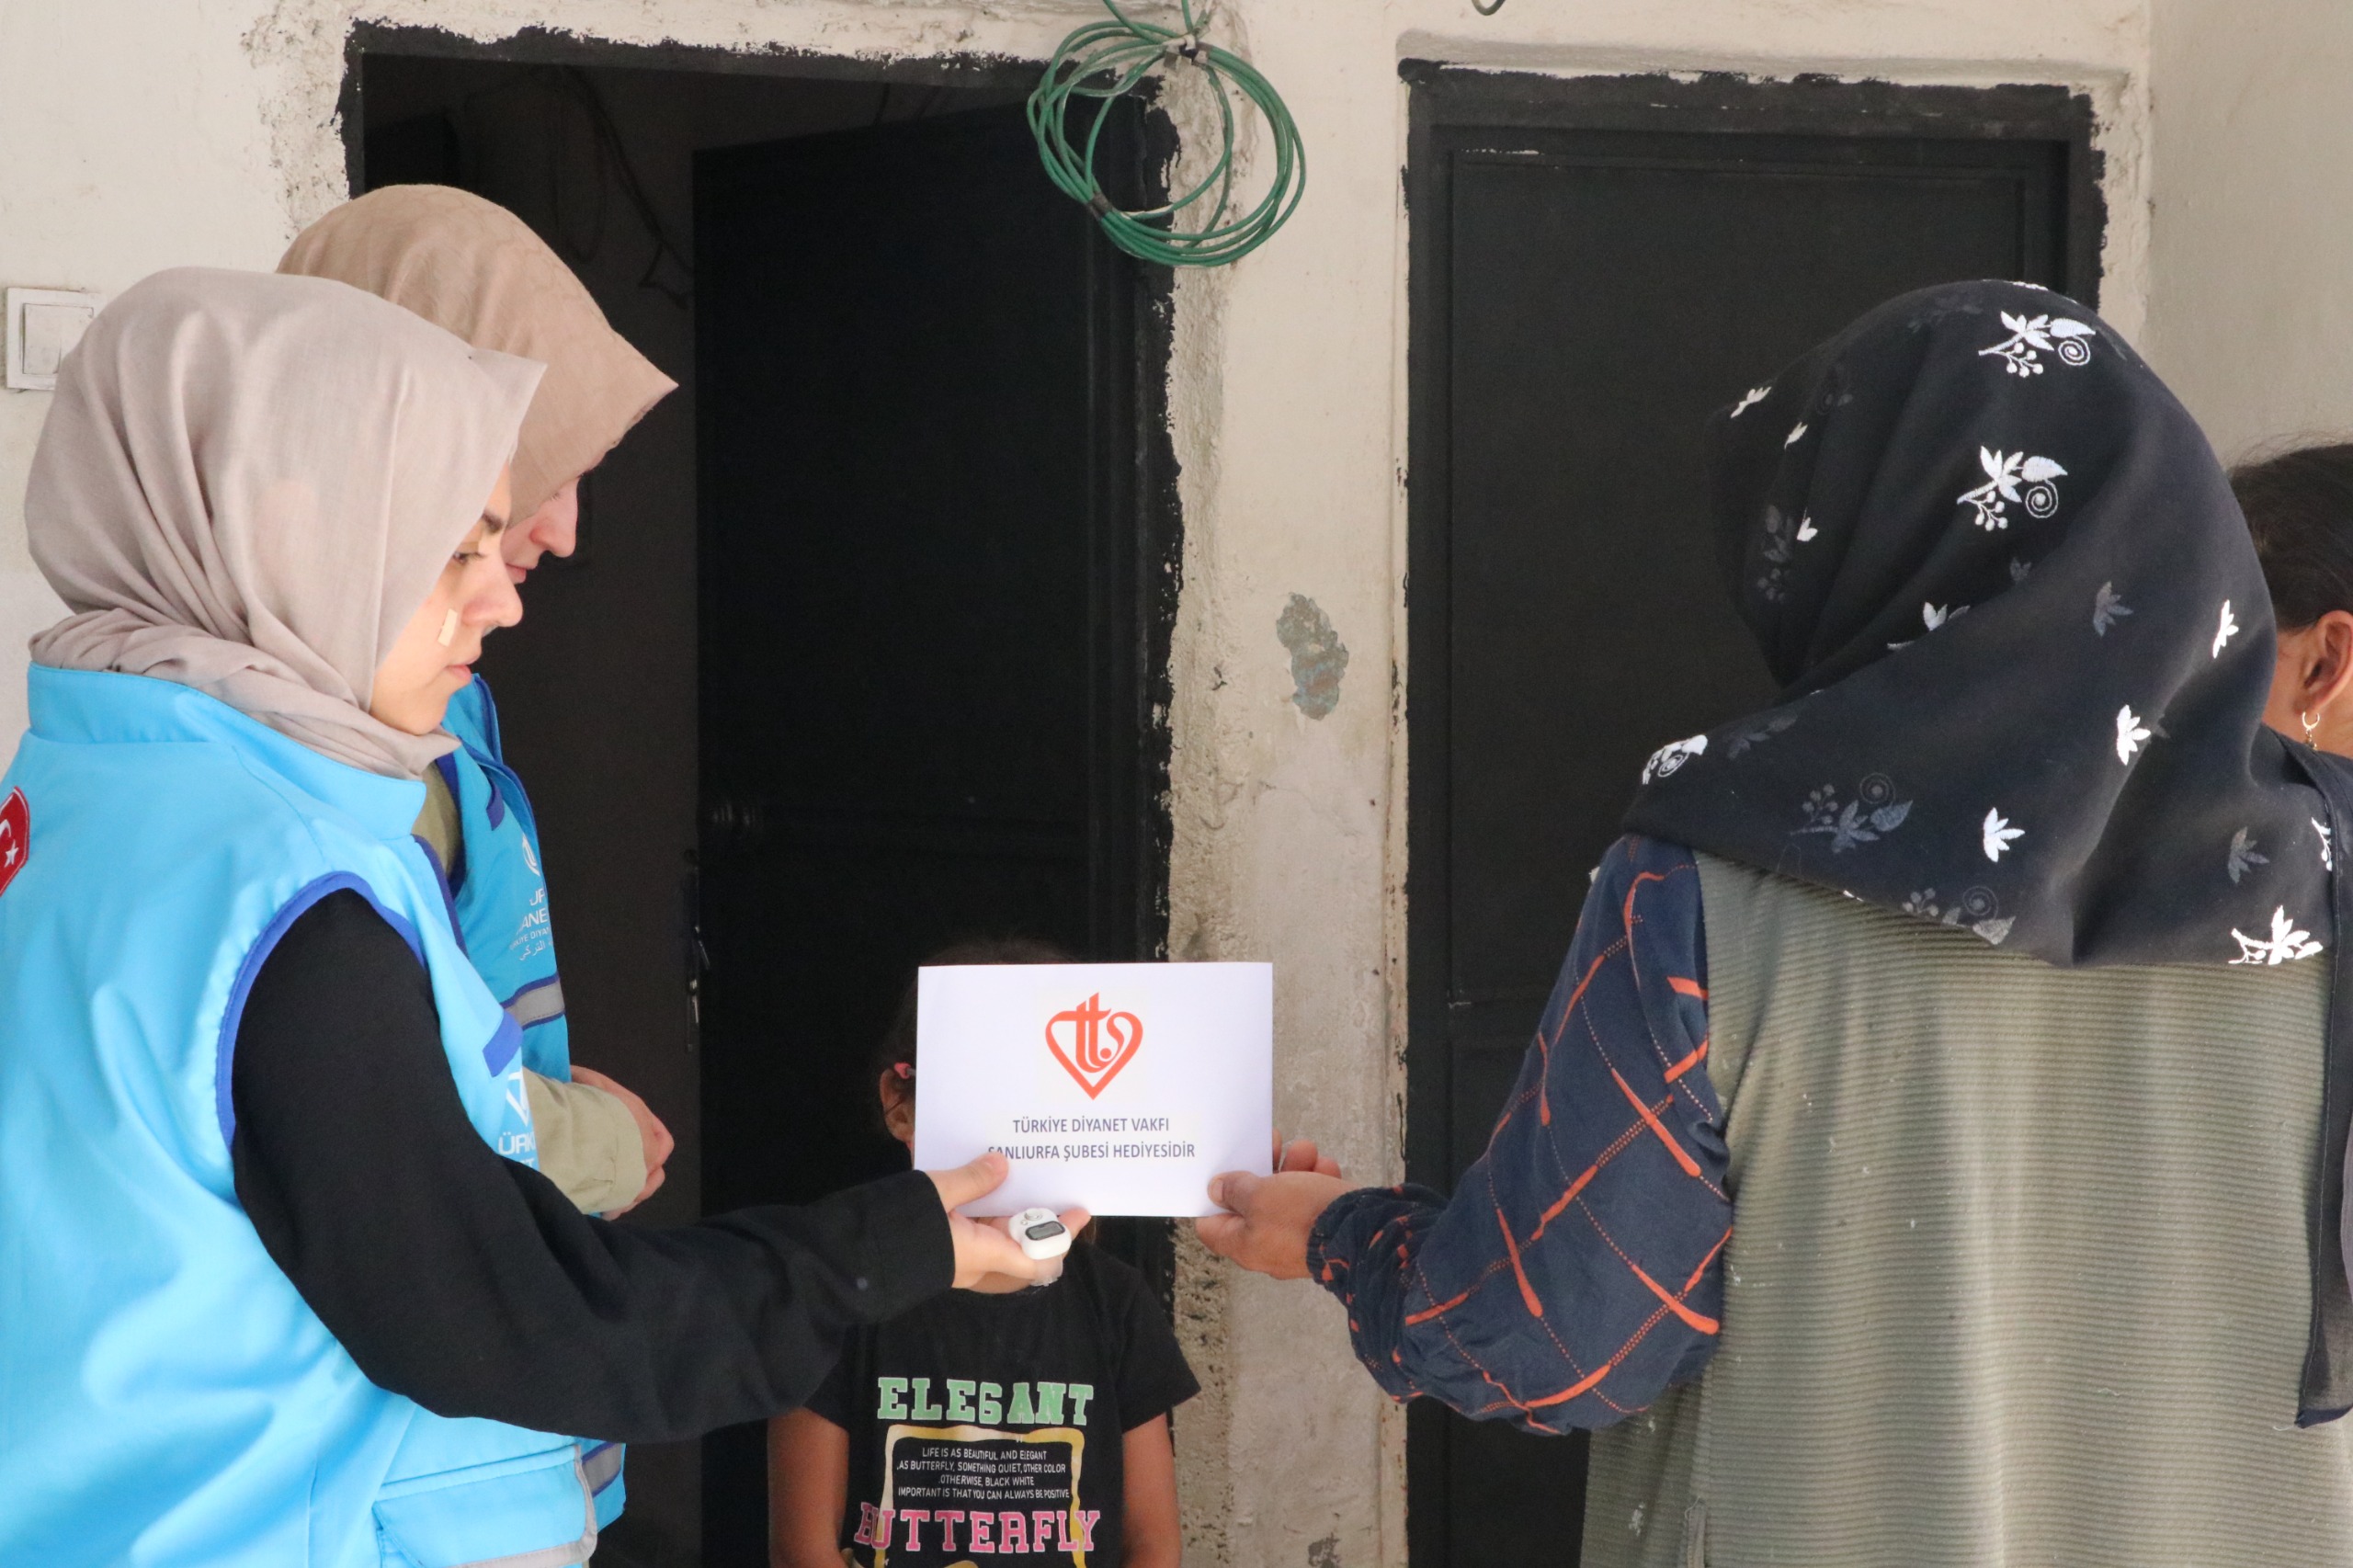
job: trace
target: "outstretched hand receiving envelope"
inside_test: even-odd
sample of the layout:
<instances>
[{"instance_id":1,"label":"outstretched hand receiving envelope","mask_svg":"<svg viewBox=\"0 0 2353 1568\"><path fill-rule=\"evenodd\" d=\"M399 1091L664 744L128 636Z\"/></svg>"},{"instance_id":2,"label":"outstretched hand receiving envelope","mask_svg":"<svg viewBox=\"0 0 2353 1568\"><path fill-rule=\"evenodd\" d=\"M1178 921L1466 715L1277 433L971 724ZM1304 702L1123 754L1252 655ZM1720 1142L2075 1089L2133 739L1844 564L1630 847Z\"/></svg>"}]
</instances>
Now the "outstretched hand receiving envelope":
<instances>
[{"instance_id":1,"label":"outstretched hand receiving envelope","mask_svg":"<svg viewBox=\"0 0 2353 1568\"><path fill-rule=\"evenodd\" d=\"M1278 1133L1273 1176L1260 1176L1245 1172L1226 1172L1211 1179L1210 1199L1230 1212L1196 1220L1197 1235L1209 1249L1253 1271L1283 1279L1306 1278L1307 1241L1318 1218L1330 1204L1349 1188L1336 1160L1322 1153L1312 1141L1299 1140L1283 1145Z\"/></svg>"}]
</instances>

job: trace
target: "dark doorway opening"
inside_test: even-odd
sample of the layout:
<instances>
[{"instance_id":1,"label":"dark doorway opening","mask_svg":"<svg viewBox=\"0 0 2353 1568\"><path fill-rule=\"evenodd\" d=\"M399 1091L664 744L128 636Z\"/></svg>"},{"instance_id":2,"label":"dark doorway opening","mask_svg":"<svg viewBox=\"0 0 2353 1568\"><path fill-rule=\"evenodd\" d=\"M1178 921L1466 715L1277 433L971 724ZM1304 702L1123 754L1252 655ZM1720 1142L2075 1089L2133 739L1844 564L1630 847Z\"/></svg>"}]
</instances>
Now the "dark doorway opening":
<instances>
[{"instance_id":1,"label":"dark doorway opening","mask_svg":"<svg viewBox=\"0 0 2353 1568\"><path fill-rule=\"evenodd\" d=\"M917 960L962 936L1036 935L1106 960L1159 955L1165 931L1166 646L1176 592L1175 467L1166 438L1167 278L1116 254L1039 170L1019 115L1036 68L966 60L873 62L605 46L539 32L485 46L429 30L363 28L354 35L343 107L354 190L421 180L467 187L517 211L575 267L616 326L681 384L583 485L583 548L527 585L528 627L485 654L509 753L539 804L576 1057L641 1091L679 1138L668 1185L640 1214L657 1225L748 1203L803 1200L906 1163L880 1130L865 1064ZM765 1471L756 1427L630 1453L630 1510L599 1545L599 1565L765 1563ZM1165 129L1137 113L1118 125L1115 176L1141 194ZM1165 1283L1171 1267L1167 1226L1129 1221L1105 1241Z\"/></svg>"},{"instance_id":2,"label":"dark doorway opening","mask_svg":"<svg viewBox=\"0 0 2353 1568\"><path fill-rule=\"evenodd\" d=\"M2053 86L1970 89L1652 77L1574 80L1461 71L1409 62L1411 239L1409 1175L1448 1189L1484 1145L1574 930L1591 868L1612 837L1643 758L1657 745L1762 705L1772 687L1717 577L1699 458L1704 417L1870 306L1916 286L1987 276L2039 281L2096 305L2102 216L2089 102ZM1409 1413L1409 1551L1415 1568L1576 1559L1583 1524L1586 1442L1466 1421L1424 1401Z\"/></svg>"},{"instance_id":3,"label":"dark doorway opening","mask_svg":"<svg viewBox=\"0 0 2353 1568\"><path fill-rule=\"evenodd\" d=\"M1018 104L896 126L705 153L697 158L703 612L703 936L710 956L703 1076L708 1206L796 1200L907 1165L904 1151L880 1134L870 1055L917 962L951 941L977 935L1031 936L1099 960L1158 957L1165 947L1162 694L1173 576L1153 469L1137 461L1139 431L1162 429L1157 366L1147 378L1134 346L1156 307L1141 276L1043 176ZM763 1541L760 1518L722 1500L757 1497L758 1442L734 1434L706 1445L705 1539L718 1562ZM1102 1240L1168 1290L1174 1263L1165 1222L1107 1221ZM1131 186L1141 180L1139 126L1119 125Z\"/></svg>"}]
</instances>

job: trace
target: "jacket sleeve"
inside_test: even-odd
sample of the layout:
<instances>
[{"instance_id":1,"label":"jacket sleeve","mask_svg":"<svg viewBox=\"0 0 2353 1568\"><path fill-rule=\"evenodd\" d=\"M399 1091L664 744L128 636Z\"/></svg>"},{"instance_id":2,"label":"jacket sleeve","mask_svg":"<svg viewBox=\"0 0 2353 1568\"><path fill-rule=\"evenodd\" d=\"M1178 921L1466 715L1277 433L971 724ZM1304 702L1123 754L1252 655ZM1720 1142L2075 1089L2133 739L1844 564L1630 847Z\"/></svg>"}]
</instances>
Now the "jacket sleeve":
<instances>
[{"instance_id":1,"label":"jacket sleeve","mask_svg":"<svg viewBox=\"0 0 2353 1568\"><path fill-rule=\"evenodd\" d=\"M1348 1193L1325 1210L1310 1242L1310 1272L1347 1305L1354 1349L1382 1387L1396 1397L1431 1396L1474 1418L1507 1420L1538 1433L1605 1426L1653 1403L1672 1383L1698 1374L1712 1351L1722 1308L1721 1255L1732 1224L1720 1107L1707 1075L1707 987L1699 871L1688 849L1626 837L1605 856L1537 1035L1483 1154L1466 1171L1451 1200L1415 1187Z\"/></svg>"},{"instance_id":2,"label":"jacket sleeve","mask_svg":"<svg viewBox=\"0 0 2353 1568\"><path fill-rule=\"evenodd\" d=\"M644 1187L648 1175L643 1142L635 1119L622 1100L587 1084L553 1079L527 1070L523 1075L532 1124L538 1169L585 1213L598 1214L629 1204Z\"/></svg>"},{"instance_id":3,"label":"jacket sleeve","mask_svg":"<svg viewBox=\"0 0 2353 1568\"><path fill-rule=\"evenodd\" d=\"M540 1173L497 1156L469 1123L449 1073L427 975L403 940L356 892L333 893L294 922L261 968L237 1028L232 1071L235 1189L270 1255L370 1380L443 1415L487 1417L535 1429L607 1440L676 1440L794 1407L820 1383L852 1326L889 1317L950 1285L953 1244L935 1187L920 1172L856 1187L808 1207L751 1209L666 1231L629 1227L585 1217Z\"/></svg>"}]
</instances>

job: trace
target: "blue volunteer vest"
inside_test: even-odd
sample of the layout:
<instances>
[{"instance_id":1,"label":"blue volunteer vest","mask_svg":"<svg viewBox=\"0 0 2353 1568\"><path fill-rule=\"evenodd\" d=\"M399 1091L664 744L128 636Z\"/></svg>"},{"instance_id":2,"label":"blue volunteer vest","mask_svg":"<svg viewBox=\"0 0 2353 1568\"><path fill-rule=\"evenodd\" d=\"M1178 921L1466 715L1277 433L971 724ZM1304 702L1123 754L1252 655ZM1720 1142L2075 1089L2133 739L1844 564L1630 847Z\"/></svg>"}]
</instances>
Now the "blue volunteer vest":
<instances>
[{"instance_id":1,"label":"blue volunteer vest","mask_svg":"<svg viewBox=\"0 0 2353 1568\"><path fill-rule=\"evenodd\" d=\"M597 1538L589 1445L484 1420L446 1420L369 1382L270 1258L235 1197L231 1162L233 1046L244 996L273 943L305 908L344 888L366 895L427 966L452 1079L476 1131L509 1159L534 1158L518 1029L460 953L430 857L411 835L423 788L333 763L193 689L140 676L34 668L29 681L32 725L0 788L26 801L27 852L0 894L0 1563L280 1568L557 1568L584 1561Z\"/></svg>"},{"instance_id":2,"label":"blue volunteer vest","mask_svg":"<svg viewBox=\"0 0 2353 1568\"><path fill-rule=\"evenodd\" d=\"M454 892L459 929L469 957L487 985L523 1031L525 1065L544 1076L569 1081L568 1027L553 945L535 818L518 778L504 762L497 714L486 684L478 676L450 702L443 725L461 744L438 766L460 807L464 847Z\"/></svg>"},{"instance_id":3,"label":"blue volunteer vest","mask_svg":"<svg viewBox=\"0 0 2353 1568\"><path fill-rule=\"evenodd\" d=\"M553 945L536 819L519 778L505 762L497 713L488 686L479 676L449 702L443 726L460 742L459 749L437 764L459 806L463 850L452 895L459 936L478 973L521 1030L523 1065L545 1077L569 1082L568 1024ZM608 1444L589 1455L600 1529L618 1517L627 1502L622 1449Z\"/></svg>"}]
</instances>

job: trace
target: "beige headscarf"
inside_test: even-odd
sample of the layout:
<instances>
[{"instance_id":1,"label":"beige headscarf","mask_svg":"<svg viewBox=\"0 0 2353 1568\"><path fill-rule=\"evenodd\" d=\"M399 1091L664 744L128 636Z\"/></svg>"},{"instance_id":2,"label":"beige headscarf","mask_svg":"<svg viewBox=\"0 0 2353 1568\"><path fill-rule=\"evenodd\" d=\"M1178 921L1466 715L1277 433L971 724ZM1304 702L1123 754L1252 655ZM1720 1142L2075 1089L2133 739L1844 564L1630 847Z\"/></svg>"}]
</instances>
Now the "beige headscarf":
<instances>
[{"instance_id":1,"label":"beige headscarf","mask_svg":"<svg viewBox=\"0 0 2353 1568\"><path fill-rule=\"evenodd\" d=\"M449 187L405 185L384 187L337 207L299 235L279 263L279 272L334 278L389 300L481 347L537 359L550 368L523 426L512 476L517 517L527 517L564 483L593 468L675 384L613 329L574 274L519 218L488 200Z\"/></svg>"},{"instance_id":2,"label":"beige headscarf","mask_svg":"<svg viewBox=\"0 0 2353 1568\"><path fill-rule=\"evenodd\" d=\"M445 734L408 735L367 713L375 672L477 518L508 458L543 368L526 359L474 349L407 312L338 283L256 273L187 267L157 274L127 290L101 312L64 364L33 461L25 508L32 557L74 614L33 640L32 658L44 665L151 676L203 690L333 759L391 777L415 777L455 744Z\"/></svg>"}]
</instances>

